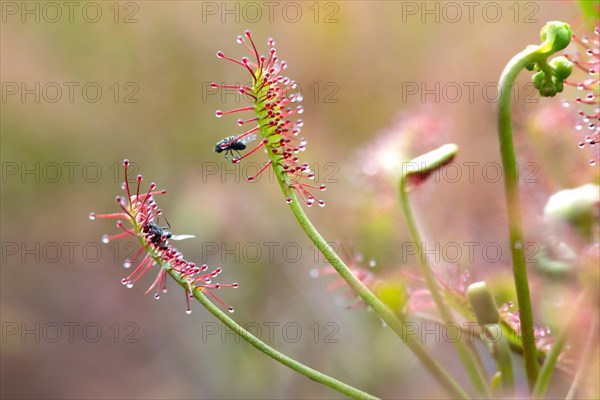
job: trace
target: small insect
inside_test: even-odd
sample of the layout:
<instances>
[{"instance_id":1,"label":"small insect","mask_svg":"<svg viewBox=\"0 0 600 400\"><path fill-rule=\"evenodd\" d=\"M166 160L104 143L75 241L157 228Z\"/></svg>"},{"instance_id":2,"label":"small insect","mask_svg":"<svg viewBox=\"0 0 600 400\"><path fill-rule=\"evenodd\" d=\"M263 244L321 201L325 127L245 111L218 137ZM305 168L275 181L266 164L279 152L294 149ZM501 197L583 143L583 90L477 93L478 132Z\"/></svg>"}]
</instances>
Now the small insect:
<instances>
[{"instance_id":1,"label":"small insect","mask_svg":"<svg viewBox=\"0 0 600 400\"><path fill-rule=\"evenodd\" d=\"M149 238L150 242L159 248L164 250L167 246L167 242L169 239L176 240L182 240L196 237L192 235L174 235L165 229L170 229L170 225L166 217L167 227L161 227L154 222L150 221L144 226L143 231Z\"/></svg>"},{"instance_id":2,"label":"small insect","mask_svg":"<svg viewBox=\"0 0 600 400\"><path fill-rule=\"evenodd\" d=\"M234 136L227 137L216 143L214 151L218 153L225 151L225 159L230 153L232 156L232 161L234 160L233 155L233 151L237 152L239 158L242 157L240 151L246 149L246 144L256 139L258 137L254 134L238 139Z\"/></svg>"}]
</instances>

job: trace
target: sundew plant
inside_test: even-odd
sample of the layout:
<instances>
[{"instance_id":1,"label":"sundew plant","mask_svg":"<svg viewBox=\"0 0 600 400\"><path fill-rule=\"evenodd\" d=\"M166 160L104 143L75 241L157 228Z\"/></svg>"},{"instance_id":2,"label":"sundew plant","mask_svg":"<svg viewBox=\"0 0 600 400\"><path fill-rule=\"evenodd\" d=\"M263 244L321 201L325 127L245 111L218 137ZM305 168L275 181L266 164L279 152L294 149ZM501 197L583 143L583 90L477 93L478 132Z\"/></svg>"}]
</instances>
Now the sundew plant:
<instances>
[{"instance_id":1,"label":"sundew plant","mask_svg":"<svg viewBox=\"0 0 600 400\"><path fill-rule=\"evenodd\" d=\"M425 247L424 231L413 211L415 196L426 185L434 187L427 195L435 197L434 177L462 156L457 144L440 142L411 160L399 160L394 189L397 193L397 205L402 211L412 250L420 262L413 272L398 271L402 278L376 273L363 259L335 250L319 231L318 213L326 213L335 198L335 191L329 190L327 207L323 197L326 186L317 181L305 151L316 130L304 129L302 99L297 82L288 76L288 64L281 59L274 39L256 37L248 30L236 38L244 56L215 53L224 70L239 71L239 79L247 84L211 84L211 89L236 91L247 103L223 106L214 113L229 133L206 151L239 167L251 158L262 165L255 175L246 177L250 183L266 173L274 173L281 198L302 231L329 263L328 268L306 270L316 276L336 276L331 285L346 287L354 300L350 316L369 311L381 322L379 329L394 332L399 344L413 353L420 369L445 398L599 398L597 375L598 329L598 249L600 193L596 175L576 188L562 188L546 199L536 227L529 227L523 204L528 193L522 193L517 165L518 140L511 111L511 91L519 75L529 75L541 103L548 97L563 96L565 88L574 87L579 93L573 98L564 97L564 108L573 111L573 144L591 150L589 163L593 169L598 161L600 73L599 25L586 34L573 33L570 24L553 20L541 27L540 37L526 40L533 45L507 43L515 52L501 73L495 123L503 175L506 247L511 253L511 265L497 266L513 276L508 300L499 294L493 281L481 275L475 281L462 274L458 283L449 281L434 269ZM198 302L217 319L262 353L304 376L331 388L330 398L342 396L359 399L375 399L384 394L372 388L368 392L350 380L340 381L335 370L318 371L274 348L235 322L234 305L227 300L230 290L244 291L244 282L218 282L223 268L194 263L173 247L173 240L192 239L193 235L175 235L158 203L166 191L129 172L130 161L123 161L124 180L113 213L90 214L90 220L115 219L118 231L101 239L106 243L130 236L138 239L140 248L122 264L133 271L121 280L125 287L134 287L147 272L156 275L144 291L159 299L167 290L167 284L180 287L185 297L187 314L192 314L193 302ZM454 335L451 342L456 360L451 366L412 330L416 321L436 323L459 332L467 325L474 340L467 340L467 335ZM540 320L533 294L544 289L548 282L566 293L560 315L550 327ZM545 232L543 250L532 260L527 249L535 230ZM309 207L316 208L310 219L305 210ZM571 276L567 283L555 278L567 275ZM320 290L316 285L302 288L307 291ZM449 213L455 205L446 203Z\"/></svg>"}]
</instances>

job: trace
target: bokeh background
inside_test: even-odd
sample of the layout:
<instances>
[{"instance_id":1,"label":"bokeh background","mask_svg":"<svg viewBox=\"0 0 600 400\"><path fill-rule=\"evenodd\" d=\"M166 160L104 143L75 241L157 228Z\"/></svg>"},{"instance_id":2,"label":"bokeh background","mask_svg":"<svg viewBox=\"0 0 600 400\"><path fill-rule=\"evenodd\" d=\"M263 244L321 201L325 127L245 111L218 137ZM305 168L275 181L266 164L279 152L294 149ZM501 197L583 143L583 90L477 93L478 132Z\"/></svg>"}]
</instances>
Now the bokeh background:
<instances>
[{"instance_id":1,"label":"bokeh background","mask_svg":"<svg viewBox=\"0 0 600 400\"><path fill-rule=\"evenodd\" d=\"M377 262L370 272L383 279L414 267L417 259L405 256L402 244L409 240L394 190L402 162L445 143L458 143L461 177L427 184L412 197L430 245L458 242L463 252L458 262L436 262L439 275L452 281L456 267L498 287L499 302L515 300L511 286L502 185L483 173L483 164L500 162L495 129L495 84L506 62L526 45L539 43L539 29L549 20L559 19L584 29L577 3L558 1L476 3L472 10L460 2L448 9L444 2L230 2L154 1L45 3L3 1L1 31L1 146L2 168L1 221L1 394L3 398L338 398L338 394L283 367L228 333L197 303L186 316L184 294L175 286L158 301L143 294L152 277L128 290L120 284L123 259L132 253L132 240L101 244L101 235L118 232L113 221L88 219L89 212L114 212L123 177L121 162L126 157L134 163L134 171L170 192L158 200L175 234L193 234L197 238L176 243L187 259L225 268L221 282L240 282L239 290L221 289L218 296L236 308L234 319L256 330L270 344L302 362L360 388L386 398L440 397L444 393L389 329L362 305L347 309L355 300L343 289L327 290L334 278L314 273L327 267L293 219L272 176L265 175L255 183L244 182L266 159L261 152L234 166L212 150L218 139L243 132L233 116L215 119L215 111L245 106L236 93L212 91L210 83L247 82L247 71L214 56L218 49L237 59L246 54L234 39L249 28L263 54L269 37L275 38L279 56L289 63L286 73L299 84L304 97L303 134L309 145L302 158L311 163L329 190L320 194L328 206L309 210L310 217L327 240L343 242L350 259L358 253ZM536 179L522 185L528 231L532 241L541 240L541 214L550 193L598 179L589 148L578 149L582 134L575 130L576 110L562 108L562 101L576 98L571 88L560 98L539 100L523 72L515 91L515 131L520 163ZM537 321L555 325L582 277L573 271L532 281ZM432 351L465 382L451 345L430 337ZM490 263L479 250L470 258L465 242L497 243L506 250L500 260ZM470 180L465 162L478 163ZM589 375L598 377L596 357ZM593 271L582 276L598 279Z\"/></svg>"}]
</instances>

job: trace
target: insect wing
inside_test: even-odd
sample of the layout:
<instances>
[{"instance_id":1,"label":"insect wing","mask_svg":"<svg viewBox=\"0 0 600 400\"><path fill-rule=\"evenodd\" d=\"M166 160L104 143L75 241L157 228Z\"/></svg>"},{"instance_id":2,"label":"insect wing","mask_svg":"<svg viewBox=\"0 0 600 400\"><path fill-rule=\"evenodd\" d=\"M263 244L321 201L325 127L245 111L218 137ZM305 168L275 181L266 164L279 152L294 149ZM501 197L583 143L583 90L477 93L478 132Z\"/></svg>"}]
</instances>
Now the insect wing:
<instances>
[{"instance_id":1,"label":"insect wing","mask_svg":"<svg viewBox=\"0 0 600 400\"><path fill-rule=\"evenodd\" d=\"M239 142L243 144L246 144L250 142L255 140L257 137L257 135L256 134L252 134L237 140Z\"/></svg>"},{"instance_id":2,"label":"insect wing","mask_svg":"<svg viewBox=\"0 0 600 400\"><path fill-rule=\"evenodd\" d=\"M189 235L183 234L185 235L173 235L169 238L172 240L177 240L175 241L183 240L191 238L195 238L195 236L193 235Z\"/></svg>"}]
</instances>

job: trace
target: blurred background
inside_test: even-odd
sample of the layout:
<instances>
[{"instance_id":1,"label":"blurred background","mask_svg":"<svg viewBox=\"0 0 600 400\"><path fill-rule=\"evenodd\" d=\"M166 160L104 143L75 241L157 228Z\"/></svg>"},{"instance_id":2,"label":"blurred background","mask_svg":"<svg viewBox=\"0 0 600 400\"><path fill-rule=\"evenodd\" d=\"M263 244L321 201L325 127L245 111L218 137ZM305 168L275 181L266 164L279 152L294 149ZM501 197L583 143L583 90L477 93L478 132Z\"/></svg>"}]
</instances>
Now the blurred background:
<instances>
[{"instance_id":1,"label":"blurred background","mask_svg":"<svg viewBox=\"0 0 600 400\"><path fill-rule=\"evenodd\" d=\"M236 59L248 55L235 38L250 28L260 53L267 53L266 40L271 37L303 95L303 136L309 141L302 160L309 162L328 191L318 194L328 205L307 212L326 240L342 242L349 259L361 254L366 268L379 279L391 279L416 265L417 259L402 248L409 240L395 191L403 162L448 142L460 145L457 167L414 192L413 203L429 245L435 250L437 273L452 284L457 268L470 274L469 282L485 278L494 287L500 303L516 300L512 287L502 182L497 176L500 161L495 126L496 82L507 61L527 45L539 43L539 31L546 21L559 19L585 31L577 3L558 1L504 2L253 2L135 1L113 2L5 2L1 2L1 146L2 168L1 219L1 394L3 398L340 398L338 394L279 365L227 331L197 303L186 316L184 294L175 286L158 301L143 295L154 274L129 290L121 284L123 260L135 251L134 240L100 243L101 236L118 233L113 220L90 221L87 214L116 212L124 157L133 163L132 172L170 192L157 199L175 234L194 234L196 238L174 243L189 261L224 267L220 282L239 282L240 288L219 290L219 298L236 308L233 317L272 346L314 368L384 398L428 398L444 396L438 384L379 319L351 297L345 288L327 289L336 279L319 272L328 268L292 216L272 175L266 174L252 184L244 180L267 160L260 151L235 166L213 151L216 141L244 131L236 123L238 115L215 118L215 112L247 105L237 93L210 89L210 83L247 83L248 72L214 55L219 50ZM542 216L545 203L553 192L597 181L596 148L578 147L585 134L576 130L577 110L562 105L578 96L574 87L553 99L539 99L523 72L514 91L515 140L523 179L522 192L528 237L536 253L547 239ZM598 282L596 266L589 270L531 271L536 320L543 326L556 324L585 281ZM452 346L433 334L426 344L466 384ZM481 251L488 243L504 251L497 255ZM573 248L582 250L591 242L575 238ZM598 377L598 359L594 357L590 377ZM594 378L586 380L590 393L598 393ZM466 243L478 242L472 257ZM564 395L559 376L554 391ZM587 306L590 315L597 313L597 303ZM590 327L585 314L580 325Z\"/></svg>"}]
</instances>

